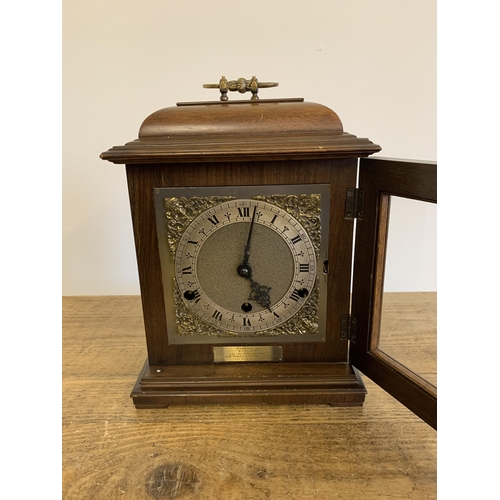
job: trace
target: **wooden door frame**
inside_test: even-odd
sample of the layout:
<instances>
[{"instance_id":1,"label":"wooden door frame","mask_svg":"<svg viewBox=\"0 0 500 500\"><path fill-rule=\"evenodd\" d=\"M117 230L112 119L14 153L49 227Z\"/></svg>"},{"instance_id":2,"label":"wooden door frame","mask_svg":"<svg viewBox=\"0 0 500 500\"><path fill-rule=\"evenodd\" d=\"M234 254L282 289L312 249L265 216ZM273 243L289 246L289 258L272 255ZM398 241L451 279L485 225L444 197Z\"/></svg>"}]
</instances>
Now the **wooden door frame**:
<instances>
[{"instance_id":1,"label":"wooden door frame","mask_svg":"<svg viewBox=\"0 0 500 500\"><path fill-rule=\"evenodd\" d=\"M434 428L437 428L437 388L430 383L378 349L380 313L382 303L383 275L385 259L390 196L397 196L429 202L437 203L437 165L433 163L377 158L360 159L359 172L359 189L363 191L364 204L362 218L357 220L355 249L351 314L356 319L356 340L350 344L349 358L353 365Z\"/></svg>"}]
</instances>

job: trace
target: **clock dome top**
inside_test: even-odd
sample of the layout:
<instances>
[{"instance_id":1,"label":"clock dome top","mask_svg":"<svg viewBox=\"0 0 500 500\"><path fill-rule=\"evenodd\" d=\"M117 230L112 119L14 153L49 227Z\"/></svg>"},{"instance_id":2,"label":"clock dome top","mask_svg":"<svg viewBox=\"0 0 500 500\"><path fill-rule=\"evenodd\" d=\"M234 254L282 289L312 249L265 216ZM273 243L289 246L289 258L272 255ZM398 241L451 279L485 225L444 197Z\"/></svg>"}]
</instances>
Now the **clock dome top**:
<instances>
[{"instance_id":1,"label":"clock dome top","mask_svg":"<svg viewBox=\"0 0 500 500\"><path fill-rule=\"evenodd\" d=\"M338 135L343 133L343 127L340 119L336 113L325 106L314 103L304 103L302 98L281 100L239 101L223 102L178 103L175 107L160 109L146 118L140 128L139 139L172 138L194 138L205 140L206 136L216 136L220 138L239 136L265 136L309 134L330 134Z\"/></svg>"},{"instance_id":2,"label":"clock dome top","mask_svg":"<svg viewBox=\"0 0 500 500\"><path fill-rule=\"evenodd\" d=\"M182 103L155 111L144 120L139 130L138 139L123 146L115 147L101 154L101 158L117 163L151 163L256 160L367 156L382 149L370 141L344 132L342 123L338 115L327 106L298 99L270 99L222 102L218 101Z\"/></svg>"}]
</instances>

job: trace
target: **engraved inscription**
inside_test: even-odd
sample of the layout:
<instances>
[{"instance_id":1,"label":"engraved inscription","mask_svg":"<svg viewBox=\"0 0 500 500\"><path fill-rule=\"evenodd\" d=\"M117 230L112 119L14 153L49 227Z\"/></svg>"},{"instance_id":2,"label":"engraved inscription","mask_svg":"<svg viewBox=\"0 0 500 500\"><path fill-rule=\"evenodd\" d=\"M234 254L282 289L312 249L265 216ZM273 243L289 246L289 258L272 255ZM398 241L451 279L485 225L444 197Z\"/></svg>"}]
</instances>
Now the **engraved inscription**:
<instances>
[{"instance_id":1,"label":"engraved inscription","mask_svg":"<svg viewBox=\"0 0 500 500\"><path fill-rule=\"evenodd\" d=\"M273 362L282 361L282 346L223 346L221 347L214 347L214 362L218 363L229 362Z\"/></svg>"}]
</instances>

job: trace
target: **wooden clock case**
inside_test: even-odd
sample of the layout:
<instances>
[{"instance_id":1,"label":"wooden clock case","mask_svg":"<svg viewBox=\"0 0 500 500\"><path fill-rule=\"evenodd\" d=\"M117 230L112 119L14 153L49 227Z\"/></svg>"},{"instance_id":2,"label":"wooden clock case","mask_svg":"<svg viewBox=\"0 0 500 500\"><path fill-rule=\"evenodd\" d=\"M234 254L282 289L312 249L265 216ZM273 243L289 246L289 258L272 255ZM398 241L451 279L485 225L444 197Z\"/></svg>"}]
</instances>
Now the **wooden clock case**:
<instances>
[{"instance_id":1,"label":"wooden clock case","mask_svg":"<svg viewBox=\"0 0 500 500\"><path fill-rule=\"evenodd\" d=\"M152 113L142 124L138 139L102 153L101 158L126 167L140 283L148 357L131 395L137 408L159 408L174 404L215 403L327 403L338 406L363 405L366 390L359 374L350 361L350 356L362 363L362 351L368 351L371 344L364 339L371 329L374 282L378 203L356 188L359 159L380 151L379 145L345 132L337 114L326 106L297 99L269 100L181 103ZM327 323L324 342L300 342L282 343L283 362L214 363L214 347L209 344L173 345L169 344L153 197L153 189L164 187L243 186L268 185L328 184L330 188L330 211L329 232L327 303ZM355 256L362 273L354 279L354 294L361 292L366 310L358 314L355 339L351 311L351 270L354 220L362 209L363 224L368 218L371 241L362 243L368 255ZM364 210L359 202L363 193L365 198ZM374 210L374 221L367 211ZM359 346L360 351L353 351L353 346ZM272 341L258 344L273 345Z\"/></svg>"}]
</instances>

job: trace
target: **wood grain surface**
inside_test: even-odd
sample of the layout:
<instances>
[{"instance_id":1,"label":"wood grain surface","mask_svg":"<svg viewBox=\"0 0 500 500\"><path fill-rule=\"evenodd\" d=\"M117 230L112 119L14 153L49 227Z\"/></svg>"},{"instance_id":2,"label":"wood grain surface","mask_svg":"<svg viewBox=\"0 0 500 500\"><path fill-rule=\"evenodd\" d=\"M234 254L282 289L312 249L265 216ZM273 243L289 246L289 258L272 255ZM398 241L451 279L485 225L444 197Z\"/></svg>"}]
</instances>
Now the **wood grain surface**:
<instances>
[{"instance_id":1,"label":"wood grain surface","mask_svg":"<svg viewBox=\"0 0 500 500\"><path fill-rule=\"evenodd\" d=\"M191 105L163 108L149 115L141 125L138 139L121 146L116 146L101 154L100 158L116 163L166 163L218 161L236 161L292 159L312 159L365 157L382 149L366 138L359 138L343 131L342 122L335 112L323 105L293 99L284 101L268 100L237 102L188 103Z\"/></svg>"},{"instance_id":2,"label":"wood grain surface","mask_svg":"<svg viewBox=\"0 0 500 500\"><path fill-rule=\"evenodd\" d=\"M172 406L164 410L136 410L129 395L146 356L146 350L140 298L135 296L119 297L91 297L64 297L63 302L63 495L64 500L165 499L304 499L421 499L436 498L436 432L394 399L365 377L368 393L364 407L335 408L325 405L226 405ZM392 307L393 314L398 314L398 307Z\"/></svg>"},{"instance_id":3,"label":"wood grain surface","mask_svg":"<svg viewBox=\"0 0 500 500\"><path fill-rule=\"evenodd\" d=\"M437 386L437 292L407 293L383 293L382 312L379 343L378 347L386 353L432 384Z\"/></svg>"}]
</instances>

